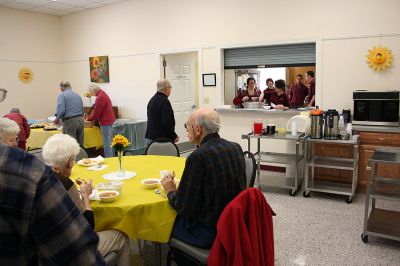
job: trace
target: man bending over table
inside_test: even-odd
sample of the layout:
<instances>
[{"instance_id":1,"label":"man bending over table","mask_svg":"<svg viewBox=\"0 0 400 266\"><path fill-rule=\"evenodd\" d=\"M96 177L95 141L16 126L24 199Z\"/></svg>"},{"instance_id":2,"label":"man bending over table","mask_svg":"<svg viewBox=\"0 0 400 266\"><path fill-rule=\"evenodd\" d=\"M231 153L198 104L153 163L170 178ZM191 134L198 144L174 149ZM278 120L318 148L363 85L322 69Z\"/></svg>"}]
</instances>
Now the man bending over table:
<instances>
[{"instance_id":1,"label":"man bending over table","mask_svg":"<svg viewBox=\"0 0 400 266\"><path fill-rule=\"evenodd\" d=\"M187 158L178 190L172 176L165 176L161 182L166 193L170 204L177 211L177 215L172 233L172 237L192 245L203 248L210 248L216 236L216 225L220 215L226 205L240 193L245 188L246 184L245 163L242 149L239 144L225 140L219 136L220 121L216 112L208 109L198 109L191 114L185 126L188 133L189 142L200 146Z\"/></svg>"}]
</instances>

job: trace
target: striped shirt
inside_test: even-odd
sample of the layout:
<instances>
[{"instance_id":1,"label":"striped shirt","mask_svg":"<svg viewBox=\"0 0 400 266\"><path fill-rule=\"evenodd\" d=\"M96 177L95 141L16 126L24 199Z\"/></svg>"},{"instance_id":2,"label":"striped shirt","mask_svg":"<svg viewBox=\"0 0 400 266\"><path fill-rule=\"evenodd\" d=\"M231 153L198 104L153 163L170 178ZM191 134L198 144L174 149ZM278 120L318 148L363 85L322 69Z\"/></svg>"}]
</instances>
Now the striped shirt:
<instances>
[{"instance_id":1,"label":"striped shirt","mask_svg":"<svg viewBox=\"0 0 400 266\"><path fill-rule=\"evenodd\" d=\"M203 140L199 148L194 151L187 159L182 177L177 191L168 193L168 198L171 205L177 212L180 215L191 218L204 225L215 226L221 213L227 204L246 187L246 182L245 163L242 149L239 144L222 139L217 133L207 135Z\"/></svg>"},{"instance_id":2,"label":"striped shirt","mask_svg":"<svg viewBox=\"0 0 400 266\"><path fill-rule=\"evenodd\" d=\"M66 191L51 169L34 156L19 149L8 147L0 143L0 265L37 265L39 258L44 265L105 265L97 249L98 238L96 234L68 196Z\"/></svg>"}]
</instances>

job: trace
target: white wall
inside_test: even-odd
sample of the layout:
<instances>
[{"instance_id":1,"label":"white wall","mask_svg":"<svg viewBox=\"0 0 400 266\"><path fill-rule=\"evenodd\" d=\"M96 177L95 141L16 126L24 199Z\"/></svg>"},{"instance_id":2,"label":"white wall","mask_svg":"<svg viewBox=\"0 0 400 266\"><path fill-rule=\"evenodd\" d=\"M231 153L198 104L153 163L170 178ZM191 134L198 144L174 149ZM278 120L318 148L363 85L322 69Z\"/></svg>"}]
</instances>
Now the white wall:
<instances>
[{"instance_id":1,"label":"white wall","mask_svg":"<svg viewBox=\"0 0 400 266\"><path fill-rule=\"evenodd\" d=\"M51 115L55 113L56 100L62 75L61 71L60 58L61 47L60 22L59 18L54 16L44 15L0 7L0 87L5 87L8 91L7 98L4 102L0 103L0 116L7 114L12 107L19 107L23 113L29 118L43 118ZM33 72L33 81L27 85L19 81L18 76L18 71L23 67L29 67Z\"/></svg>"},{"instance_id":2,"label":"white wall","mask_svg":"<svg viewBox=\"0 0 400 266\"><path fill-rule=\"evenodd\" d=\"M379 5L379 15L375 0L337 1L323 1L311 0L300 3L294 0L280 1L254 0L250 8L243 8L242 1L235 0L213 1L177 0L165 1L150 0L146 1L131 1L86 12L62 17L62 27L63 37L70 39L63 49L64 60L83 60L87 62L89 56L98 55L109 55L111 80L109 85L114 104L121 106L124 110L123 116L145 117L145 108L159 74L158 54L167 51L199 50L199 73L217 73L217 87L200 88L200 106L216 107L223 103L223 73L222 68L223 48L227 47L297 42L304 40L318 41L317 62L317 102L324 107L348 108L352 106L351 91L367 84L378 90L396 87L399 83L399 66L394 62L393 68L384 74L376 74L365 64L365 55L372 46L378 44L388 46L397 55L400 48L400 37L354 40L350 39L333 41L326 38L353 36L363 34L392 33L397 31L400 20L396 10L400 10L400 1L391 0ZM83 75L89 78L88 65L82 65L77 69L74 63L67 65L75 70L70 79L79 79L79 85ZM128 99L136 105L126 107ZM121 56L126 59L115 60L114 56ZM143 91L140 95L137 90ZM347 97L344 101L343 94Z\"/></svg>"},{"instance_id":3,"label":"white wall","mask_svg":"<svg viewBox=\"0 0 400 266\"><path fill-rule=\"evenodd\" d=\"M27 24L46 24L41 27L48 30L46 35L42 29L37 30L38 36L28 41L36 46L44 46L43 52L30 51L35 58L54 58L61 46L62 61L61 78L70 80L74 89L82 93L89 82L89 70L88 57L98 55L108 55L110 59L110 83L104 87L109 92L114 104L120 106L122 117L144 118L147 101L155 91L155 84L160 75L159 54L175 51L197 50L199 54L199 73L217 73L217 87L199 88L200 106L216 107L223 103L223 48L238 46L260 45L309 41L317 41L317 102L324 107L349 108L352 104L350 91L368 85L378 90L390 88L399 89L400 80L398 60L400 45L400 36L359 39L327 40L333 37L341 38L349 36L398 33L400 1L392 0L377 2L376 0L328 1L309 0L300 2L293 0L280 1L266 0L254 0L249 8L243 7L243 1L233 0L210 1L178 0L163 1L159 0L132 0L66 16L60 18L60 32L44 20L57 20L49 16L31 15L14 19L9 14L19 13L3 8L0 20L10 23L20 20ZM374 45L384 45L393 51L395 57L392 69L382 74L378 74L369 69L365 62L367 51ZM20 58L17 48L8 54L14 59ZM50 79L56 79L49 75L46 79L47 84L57 84ZM8 80L6 84L0 84L8 89L12 87ZM11 27L12 34L19 28ZM48 91L55 87L45 86ZM0 31L3 37L3 22ZM6 42L14 44L16 40Z\"/></svg>"},{"instance_id":4,"label":"white wall","mask_svg":"<svg viewBox=\"0 0 400 266\"><path fill-rule=\"evenodd\" d=\"M344 108L353 108L352 92L357 89L378 90L400 90L400 67L399 63L400 53L400 36L395 37L377 37L343 40L329 40L323 41L321 74L322 76L322 89L320 97L324 109L340 107L340 111ZM377 45L382 45L391 49L394 56L392 67L382 72L373 71L367 64L367 58L368 50Z\"/></svg>"}]
</instances>

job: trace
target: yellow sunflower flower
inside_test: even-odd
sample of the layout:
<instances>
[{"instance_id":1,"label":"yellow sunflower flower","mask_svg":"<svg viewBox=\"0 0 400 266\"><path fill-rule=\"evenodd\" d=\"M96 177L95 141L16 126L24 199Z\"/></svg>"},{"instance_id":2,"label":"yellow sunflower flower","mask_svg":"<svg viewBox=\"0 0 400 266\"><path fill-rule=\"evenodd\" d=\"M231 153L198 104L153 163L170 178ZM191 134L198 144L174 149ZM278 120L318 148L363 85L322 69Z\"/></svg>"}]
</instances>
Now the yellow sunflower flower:
<instances>
[{"instance_id":1,"label":"yellow sunflower flower","mask_svg":"<svg viewBox=\"0 0 400 266\"><path fill-rule=\"evenodd\" d=\"M112 140L111 147L116 151L121 151L126 147L131 144L128 139L125 136L118 134L117 135L116 134Z\"/></svg>"},{"instance_id":2,"label":"yellow sunflower flower","mask_svg":"<svg viewBox=\"0 0 400 266\"><path fill-rule=\"evenodd\" d=\"M98 57L94 57L92 60L92 64L93 68L97 68L97 67L100 62L99 58Z\"/></svg>"}]
</instances>

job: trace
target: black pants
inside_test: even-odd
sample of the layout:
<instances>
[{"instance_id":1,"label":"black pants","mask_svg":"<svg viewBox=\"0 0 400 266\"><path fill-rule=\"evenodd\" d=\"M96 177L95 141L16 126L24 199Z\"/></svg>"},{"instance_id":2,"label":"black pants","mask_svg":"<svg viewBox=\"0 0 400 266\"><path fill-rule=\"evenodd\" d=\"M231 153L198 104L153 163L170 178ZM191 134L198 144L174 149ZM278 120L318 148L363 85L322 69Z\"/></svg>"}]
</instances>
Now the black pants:
<instances>
[{"instance_id":1,"label":"black pants","mask_svg":"<svg viewBox=\"0 0 400 266\"><path fill-rule=\"evenodd\" d=\"M201 248L206 249L210 249L216 236L217 231L215 226L203 225L192 219L188 218L178 215L176 218L173 229L172 234L173 237L182 241L188 244ZM193 260L192 260L183 254L179 250L171 249L173 255L176 262L178 266L182 266L193 265Z\"/></svg>"}]
</instances>

